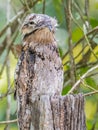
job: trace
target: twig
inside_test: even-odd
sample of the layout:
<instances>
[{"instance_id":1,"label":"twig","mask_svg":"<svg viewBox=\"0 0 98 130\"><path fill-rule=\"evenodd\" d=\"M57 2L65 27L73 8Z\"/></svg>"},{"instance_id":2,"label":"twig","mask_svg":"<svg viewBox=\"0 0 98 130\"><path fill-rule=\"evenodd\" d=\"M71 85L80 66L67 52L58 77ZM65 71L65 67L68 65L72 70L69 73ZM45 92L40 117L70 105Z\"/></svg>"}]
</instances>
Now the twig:
<instances>
[{"instance_id":1,"label":"twig","mask_svg":"<svg viewBox=\"0 0 98 130\"><path fill-rule=\"evenodd\" d=\"M83 55L81 60L77 61L79 62L75 64L78 65L79 65L80 63L81 67L89 64L86 64L88 59L90 58L91 53L92 53L90 49L88 48L89 49L85 52L86 47L88 47L88 44L87 44L83 47L82 48L79 53L75 56L74 55L74 60L76 60L82 53L84 50L84 55ZM90 40L91 47L94 49L95 48L97 44L91 41ZM69 62L69 60L65 61L65 63L63 63L63 66L66 66ZM66 60L66 57L65 58ZM96 61L97 61L97 60L96 59ZM79 68L79 67L78 66L78 68Z\"/></svg>"},{"instance_id":2,"label":"twig","mask_svg":"<svg viewBox=\"0 0 98 130\"><path fill-rule=\"evenodd\" d=\"M13 120L4 121L0 122L0 124L8 124L15 123L19 120L17 119Z\"/></svg>"},{"instance_id":3,"label":"twig","mask_svg":"<svg viewBox=\"0 0 98 130\"><path fill-rule=\"evenodd\" d=\"M85 39L85 35L88 36L96 32L98 32L98 26L94 28L86 34L79 39L74 45L72 49L74 48L81 42ZM62 58L63 60L65 57L69 52L69 49Z\"/></svg>"},{"instance_id":4,"label":"twig","mask_svg":"<svg viewBox=\"0 0 98 130\"><path fill-rule=\"evenodd\" d=\"M75 23L81 30L84 34L84 37L90 49L90 50L94 56L97 60L98 62L98 58L95 54L89 42L87 35L86 36L85 31L84 33L82 28L74 18L71 12L71 15L72 19ZM85 24L86 26L86 23Z\"/></svg>"},{"instance_id":5,"label":"twig","mask_svg":"<svg viewBox=\"0 0 98 130\"><path fill-rule=\"evenodd\" d=\"M10 49L12 45L18 34L18 30L19 32L18 27L16 31L14 35L13 33L13 38L12 39L7 47L7 51L5 60L4 61L0 71L0 75L1 75L4 69L7 59L8 55L10 51Z\"/></svg>"},{"instance_id":6,"label":"twig","mask_svg":"<svg viewBox=\"0 0 98 130\"><path fill-rule=\"evenodd\" d=\"M85 0L85 15L87 18L88 23L89 21L89 0Z\"/></svg>"},{"instance_id":7,"label":"twig","mask_svg":"<svg viewBox=\"0 0 98 130\"><path fill-rule=\"evenodd\" d=\"M92 52L93 55L96 59L98 62L98 58L95 54L92 48L86 35L84 35L86 40L91 52Z\"/></svg>"},{"instance_id":8,"label":"twig","mask_svg":"<svg viewBox=\"0 0 98 130\"><path fill-rule=\"evenodd\" d=\"M4 94L0 94L0 99L1 99L7 96L8 95L12 94L12 92L13 94L15 90L13 89L11 90L12 87L14 83L14 80L11 85L11 87L10 85L8 91Z\"/></svg>"},{"instance_id":9,"label":"twig","mask_svg":"<svg viewBox=\"0 0 98 130\"><path fill-rule=\"evenodd\" d=\"M89 85L84 83L83 79L81 79L81 83L86 87L94 91L98 91L97 90Z\"/></svg>"},{"instance_id":10,"label":"twig","mask_svg":"<svg viewBox=\"0 0 98 130\"><path fill-rule=\"evenodd\" d=\"M86 44L81 50L74 58L74 60L78 58L79 56L87 46ZM70 62L68 61L64 63L63 66L68 64Z\"/></svg>"},{"instance_id":11,"label":"twig","mask_svg":"<svg viewBox=\"0 0 98 130\"><path fill-rule=\"evenodd\" d=\"M10 27L20 16L21 18L21 15L25 12L23 10L19 12L18 11L17 15L12 18L5 26L1 31L0 34L0 38L2 36L9 26Z\"/></svg>"},{"instance_id":12,"label":"twig","mask_svg":"<svg viewBox=\"0 0 98 130\"><path fill-rule=\"evenodd\" d=\"M92 91L94 92L90 92L83 95L84 96L90 96L94 94L98 94L98 91Z\"/></svg>"},{"instance_id":13,"label":"twig","mask_svg":"<svg viewBox=\"0 0 98 130\"><path fill-rule=\"evenodd\" d=\"M23 6L25 6L25 4L23 0L20 0L20 1Z\"/></svg>"},{"instance_id":14,"label":"twig","mask_svg":"<svg viewBox=\"0 0 98 130\"><path fill-rule=\"evenodd\" d=\"M87 64L89 63L84 63L80 65L78 64L76 64L76 68L77 70L84 67L88 66L88 68L92 67L97 64L96 63L98 63L98 62L94 62L94 63L91 63ZM69 70L65 70L67 71L64 71L64 76L65 74L64 80L64 84L66 82L66 84L69 82L69 84L71 80L70 80L68 76L69 74ZM98 74L98 72L94 73L92 73L86 76L86 78L94 76ZM67 82L65 81L69 81Z\"/></svg>"},{"instance_id":15,"label":"twig","mask_svg":"<svg viewBox=\"0 0 98 130\"><path fill-rule=\"evenodd\" d=\"M7 96L8 95L15 93L14 92L14 90L10 90L12 91L7 91L5 94L1 95L0 94L0 99L1 99Z\"/></svg>"},{"instance_id":16,"label":"twig","mask_svg":"<svg viewBox=\"0 0 98 130\"><path fill-rule=\"evenodd\" d=\"M31 12L31 8L29 7L29 3L28 2L30 1L24 0L24 3L28 11Z\"/></svg>"},{"instance_id":17,"label":"twig","mask_svg":"<svg viewBox=\"0 0 98 130\"><path fill-rule=\"evenodd\" d=\"M43 4L42 13L45 14L45 9L46 5L45 7L46 3L46 0L43 0Z\"/></svg>"},{"instance_id":18,"label":"twig","mask_svg":"<svg viewBox=\"0 0 98 130\"><path fill-rule=\"evenodd\" d=\"M75 19L72 14L71 12L71 15L70 15L74 23L79 27L82 32L83 32L82 27L80 25Z\"/></svg>"},{"instance_id":19,"label":"twig","mask_svg":"<svg viewBox=\"0 0 98 130\"><path fill-rule=\"evenodd\" d=\"M87 77L89 73L90 73L96 69L98 68L98 65L95 66L90 69L83 75L81 77L73 86L72 89L67 93L69 94L73 92L73 91L77 89L77 88L81 82L81 79L83 79Z\"/></svg>"},{"instance_id":20,"label":"twig","mask_svg":"<svg viewBox=\"0 0 98 130\"><path fill-rule=\"evenodd\" d=\"M66 76L68 75L65 75L64 80L64 87L68 86L71 82L71 80ZM86 75L86 78L91 77L97 75L98 75L98 72L95 73L91 74L90 73L87 77ZM78 69L84 66L80 66L80 67L77 68L76 66L77 70ZM68 71L65 73L68 74ZM87 66L86 64L85 66ZM92 65L93 67L93 64ZM85 83L85 85L86 85L86 84Z\"/></svg>"},{"instance_id":21,"label":"twig","mask_svg":"<svg viewBox=\"0 0 98 130\"><path fill-rule=\"evenodd\" d=\"M76 5L78 4L74 1L73 0L73 5L79 14L81 18L81 19L83 22L84 24L85 22L82 12L81 14L82 10L81 12L79 5Z\"/></svg>"}]
</instances>

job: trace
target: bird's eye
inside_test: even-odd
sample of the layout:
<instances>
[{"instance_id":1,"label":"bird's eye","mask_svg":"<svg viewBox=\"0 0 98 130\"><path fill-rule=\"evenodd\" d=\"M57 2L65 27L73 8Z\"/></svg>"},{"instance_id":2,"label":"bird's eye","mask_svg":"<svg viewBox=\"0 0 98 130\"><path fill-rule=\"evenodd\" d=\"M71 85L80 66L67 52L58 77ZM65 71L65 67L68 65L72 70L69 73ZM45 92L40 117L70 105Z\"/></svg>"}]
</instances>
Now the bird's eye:
<instances>
[{"instance_id":1,"label":"bird's eye","mask_svg":"<svg viewBox=\"0 0 98 130\"><path fill-rule=\"evenodd\" d=\"M32 25L33 24L36 24L32 21L28 23Z\"/></svg>"}]
</instances>

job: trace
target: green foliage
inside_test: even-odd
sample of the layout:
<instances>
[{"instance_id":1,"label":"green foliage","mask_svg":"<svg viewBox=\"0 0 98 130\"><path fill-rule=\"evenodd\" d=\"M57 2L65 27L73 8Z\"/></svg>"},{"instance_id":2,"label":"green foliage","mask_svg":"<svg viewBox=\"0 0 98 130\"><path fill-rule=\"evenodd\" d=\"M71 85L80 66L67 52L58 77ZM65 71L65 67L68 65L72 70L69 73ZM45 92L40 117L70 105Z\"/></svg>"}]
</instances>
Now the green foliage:
<instances>
[{"instance_id":1,"label":"green foliage","mask_svg":"<svg viewBox=\"0 0 98 130\"><path fill-rule=\"evenodd\" d=\"M62 91L62 95L66 95L71 88L71 86L67 86L65 87L64 87Z\"/></svg>"},{"instance_id":2,"label":"green foliage","mask_svg":"<svg viewBox=\"0 0 98 130\"><path fill-rule=\"evenodd\" d=\"M72 37L73 43L74 43L80 39L83 35L83 31L79 28L74 28L73 32L72 33Z\"/></svg>"},{"instance_id":3,"label":"green foliage","mask_svg":"<svg viewBox=\"0 0 98 130\"><path fill-rule=\"evenodd\" d=\"M10 126L9 124L10 130L18 130L18 128L16 124L12 124L14 125L10 124ZM0 130L5 130L3 129L7 126L5 125L0 125Z\"/></svg>"}]
</instances>

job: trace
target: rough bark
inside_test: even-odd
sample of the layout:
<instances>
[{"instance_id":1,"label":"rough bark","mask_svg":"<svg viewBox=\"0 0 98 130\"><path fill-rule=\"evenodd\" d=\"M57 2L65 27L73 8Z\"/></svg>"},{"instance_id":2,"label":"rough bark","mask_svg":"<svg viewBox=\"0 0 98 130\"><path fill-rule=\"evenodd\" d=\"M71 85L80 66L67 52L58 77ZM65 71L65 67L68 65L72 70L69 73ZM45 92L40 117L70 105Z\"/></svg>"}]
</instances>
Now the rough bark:
<instances>
[{"instance_id":1,"label":"rough bark","mask_svg":"<svg viewBox=\"0 0 98 130\"><path fill-rule=\"evenodd\" d=\"M51 97L47 95L43 95L35 99L35 102L33 99L31 104L32 108L32 125L31 130L86 130L85 120L84 107L84 99L82 95L80 94L76 95L72 95L60 96L51 96Z\"/></svg>"}]
</instances>

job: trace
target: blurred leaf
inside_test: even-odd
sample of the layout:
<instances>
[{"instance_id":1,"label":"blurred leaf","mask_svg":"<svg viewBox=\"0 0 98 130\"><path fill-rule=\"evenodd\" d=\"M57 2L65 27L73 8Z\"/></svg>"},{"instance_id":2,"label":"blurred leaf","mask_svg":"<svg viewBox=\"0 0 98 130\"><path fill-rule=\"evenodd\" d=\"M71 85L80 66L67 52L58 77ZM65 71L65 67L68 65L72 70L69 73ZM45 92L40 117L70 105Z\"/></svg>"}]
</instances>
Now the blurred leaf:
<instances>
[{"instance_id":1,"label":"blurred leaf","mask_svg":"<svg viewBox=\"0 0 98 130\"><path fill-rule=\"evenodd\" d=\"M86 100L85 104L85 108L86 116L87 120L93 120L95 118L93 118L96 112L97 104L96 102L92 102L88 100Z\"/></svg>"},{"instance_id":2,"label":"blurred leaf","mask_svg":"<svg viewBox=\"0 0 98 130\"><path fill-rule=\"evenodd\" d=\"M68 45L67 41L68 37L68 35L65 29L63 29L59 27L57 30L55 35L57 40L57 43L61 51L62 55L66 54L65 53L66 50L67 52Z\"/></svg>"},{"instance_id":3,"label":"blurred leaf","mask_svg":"<svg viewBox=\"0 0 98 130\"><path fill-rule=\"evenodd\" d=\"M72 33L72 37L73 43L77 42L83 35L83 33L81 29L79 28L75 28Z\"/></svg>"},{"instance_id":4,"label":"blurred leaf","mask_svg":"<svg viewBox=\"0 0 98 130\"><path fill-rule=\"evenodd\" d=\"M91 130L93 124L93 120L87 120L86 122L87 130Z\"/></svg>"},{"instance_id":5,"label":"blurred leaf","mask_svg":"<svg viewBox=\"0 0 98 130\"><path fill-rule=\"evenodd\" d=\"M16 100L12 99L15 97L12 95L11 106L11 115L14 115L16 113L17 109L17 104Z\"/></svg>"},{"instance_id":6,"label":"blurred leaf","mask_svg":"<svg viewBox=\"0 0 98 130\"><path fill-rule=\"evenodd\" d=\"M88 68L87 66L85 67L81 67L79 70L79 72L80 76L87 72Z\"/></svg>"},{"instance_id":7,"label":"blurred leaf","mask_svg":"<svg viewBox=\"0 0 98 130\"><path fill-rule=\"evenodd\" d=\"M97 87L96 83L94 79L90 77L89 77L85 79L87 84L94 88L98 88Z\"/></svg>"},{"instance_id":8,"label":"blurred leaf","mask_svg":"<svg viewBox=\"0 0 98 130\"><path fill-rule=\"evenodd\" d=\"M16 124L16 123L8 125L10 126L10 130L18 130L18 128ZM6 125L0 125L0 130L4 130L4 129Z\"/></svg>"},{"instance_id":9,"label":"blurred leaf","mask_svg":"<svg viewBox=\"0 0 98 130\"><path fill-rule=\"evenodd\" d=\"M67 86L63 88L62 95L66 95L71 88L71 86Z\"/></svg>"},{"instance_id":10,"label":"blurred leaf","mask_svg":"<svg viewBox=\"0 0 98 130\"><path fill-rule=\"evenodd\" d=\"M98 36L96 37L94 37L93 40L98 46Z\"/></svg>"},{"instance_id":11,"label":"blurred leaf","mask_svg":"<svg viewBox=\"0 0 98 130\"><path fill-rule=\"evenodd\" d=\"M0 121L5 120L5 118L4 118L6 114L6 106L7 106L6 102L6 98L5 98L1 100L0 101L0 113L3 113L1 114L0 115Z\"/></svg>"},{"instance_id":12,"label":"blurred leaf","mask_svg":"<svg viewBox=\"0 0 98 130\"><path fill-rule=\"evenodd\" d=\"M64 12L63 7L62 9L62 4L61 0L53 0L53 4L56 14L57 18L59 21L60 25L62 25L62 27L65 26L65 19L63 18Z\"/></svg>"},{"instance_id":13,"label":"blurred leaf","mask_svg":"<svg viewBox=\"0 0 98 130\"><path fill-rule=\"evenodd\" d=\"M90 23L92 27L93 28L97 26L98 26L98 19L92 18L90 16Z\"/></svg>"}]
</instances>

